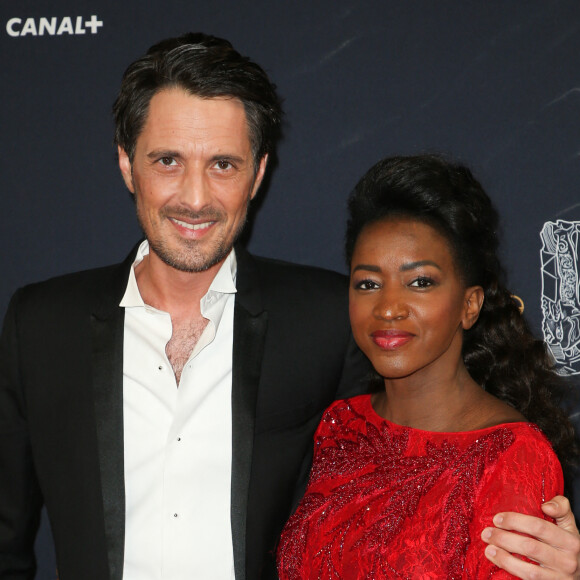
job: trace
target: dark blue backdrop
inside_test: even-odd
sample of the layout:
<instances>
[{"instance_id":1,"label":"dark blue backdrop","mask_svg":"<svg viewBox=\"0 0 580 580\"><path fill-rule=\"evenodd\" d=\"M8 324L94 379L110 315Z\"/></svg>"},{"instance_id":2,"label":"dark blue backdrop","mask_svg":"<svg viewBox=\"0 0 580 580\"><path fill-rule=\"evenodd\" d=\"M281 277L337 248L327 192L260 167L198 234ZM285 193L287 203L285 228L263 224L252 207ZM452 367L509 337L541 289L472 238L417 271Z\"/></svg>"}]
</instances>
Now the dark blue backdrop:
<instances>
[{"instance_id":1,"label":"dark blue backdrop","mask_svg":"<svg viewBox=\"0 0 580 580\"><path fill-rule=\"evenodd\" d=\"M313 0L306 2L276 2L261 0L223 0L219 3L171 0L155 5L130 0L105 2L93 0L23 0L0 4L0 123L3 153L0 157L1 243L0 313L16 286L53 275L121 260L139 235L132 204L118 174L111 145L112 125L110 111L125 66L158 39L196 29L229 38L236 47L264 66L278 86L288 112L284 139L279 150L280 161L259 201L249 246L255 253L341 269L345 197L360 176L373 162L388 154L440 150L470 163L499 207L503 220L505 262L514 292L524 300L525 311L538 334L555 322L569 345L561 357L575 373L578 294L576 235L568 236L569 247L562 251L572 259L569 305L559 310L558 271L544 293L566 320L547 320L542 308L541 231L546 222L580 222L579 183L580 67L580 7L576 0L483 1ZM49 541L42 535L39 579L55 577ZM561 251L550 246L546 256Z\"/></svg>"}]
</instances>

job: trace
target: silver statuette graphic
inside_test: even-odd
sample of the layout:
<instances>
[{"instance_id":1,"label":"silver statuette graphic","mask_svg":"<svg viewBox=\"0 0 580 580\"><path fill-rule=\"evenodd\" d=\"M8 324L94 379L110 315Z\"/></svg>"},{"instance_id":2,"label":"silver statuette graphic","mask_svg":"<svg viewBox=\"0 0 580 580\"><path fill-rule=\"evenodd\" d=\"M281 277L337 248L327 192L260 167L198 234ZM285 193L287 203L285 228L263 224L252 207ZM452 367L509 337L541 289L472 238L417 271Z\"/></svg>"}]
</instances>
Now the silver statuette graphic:
<instances>
[{"instance_id":1,"label":"silver statuette graphic","mask_svg":"<svg viewBox=\"0 0 580 580\"><path fill-rule=\"evenodd\" d=\"M564 375L580 374L580 301L579 292L578 259L580 223L558 220L554 222L545 222L540 235L543 245L541 250L542 278L542 293L541 306L543 315L542 328L544 339L556 361L558 373Z\"/></svg>"}]
</instances>

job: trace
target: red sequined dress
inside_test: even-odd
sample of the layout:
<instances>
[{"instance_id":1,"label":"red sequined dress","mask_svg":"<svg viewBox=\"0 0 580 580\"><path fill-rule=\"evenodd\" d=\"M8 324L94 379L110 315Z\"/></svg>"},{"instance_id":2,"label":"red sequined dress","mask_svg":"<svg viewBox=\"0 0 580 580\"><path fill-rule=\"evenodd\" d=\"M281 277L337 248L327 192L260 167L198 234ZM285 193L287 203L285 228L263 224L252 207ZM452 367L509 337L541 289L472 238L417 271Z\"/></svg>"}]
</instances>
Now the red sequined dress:
<instances>
[{"instance_id":1,"label":"red sequined dress","mask_svg":"<svg viewBox=\"0 0 580 580\"><path fill-rule=\"evenodd\" d=\"M498 511L515 511L541 516L540 503L563 491L563 479L560 465L548 441L535 425L528 423L510 423L476 431L453 433L430 432L399 426L381 418L372 408L369 394L333 403L326 412L315 435L314 460L307 491L298 508L284 528L278 550L278 567L281 580L432 579L459 579L514 578L486 560L480 534Z\"/></svg>"}]
</instances>

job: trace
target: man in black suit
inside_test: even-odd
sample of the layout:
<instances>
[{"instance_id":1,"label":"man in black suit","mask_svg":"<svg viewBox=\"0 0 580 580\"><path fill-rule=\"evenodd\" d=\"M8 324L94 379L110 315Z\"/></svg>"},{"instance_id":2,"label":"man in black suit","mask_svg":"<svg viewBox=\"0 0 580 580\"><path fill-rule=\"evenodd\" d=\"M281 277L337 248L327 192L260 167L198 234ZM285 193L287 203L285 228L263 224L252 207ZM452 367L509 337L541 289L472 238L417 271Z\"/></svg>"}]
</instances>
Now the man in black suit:
<instances>
[{"instance_id":1,"label":"man in black suit","mask_svg":"<svg viewBox=\"0 0 580 580\"><path fill-rule=\"evenodd\" d=\"M351 339L347 317L346 279L322 270L255 258L234 244L244 224L248 205L262 182L279 127L281 110L274 88L261 68L237 53L227 41L198 34L162 41L127 69L114 109L120 170L133 198L146 239L119 265L58 278L17 291L9 307L0 346L0 579L29 579L34 577L33 541L42 504L46 505L52 526L61 580L233 578L240 579L274 578L273 553L278 533L302 492L309 467L312 435L324 408L333 400L359 391L367 366ZM532 568L501 550L535 555L551 569L569 572L580 550L573 521L562 519L562 528L524 516L507 515L505 527L535 532L540 542L496 529L492 536L499 563L526 578ZM561 506L562 518L571 515Z\"/></svg>"}]
</instances>

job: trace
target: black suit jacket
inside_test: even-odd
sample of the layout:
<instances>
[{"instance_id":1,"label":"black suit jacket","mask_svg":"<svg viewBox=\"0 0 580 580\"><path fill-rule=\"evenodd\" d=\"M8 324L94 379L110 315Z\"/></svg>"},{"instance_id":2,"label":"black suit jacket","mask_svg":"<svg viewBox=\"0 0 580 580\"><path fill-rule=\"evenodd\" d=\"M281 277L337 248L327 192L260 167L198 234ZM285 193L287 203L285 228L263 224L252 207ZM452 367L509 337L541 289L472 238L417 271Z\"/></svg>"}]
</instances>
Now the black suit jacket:
<instances>
[{"instance_id":1,"label":"black suit jacket","mask_svg":"<svg viewBox=\"0 0 580 580\"><path fill-rule=\"evenodd\" d=\"M0 345L0 579L30 579L34 577L33 543L43 502L46 506L54 535L60 580L118 580L122 579L125 517L122 394L124 309L119 307L135 252L123 264L61 277L21 289L15 294L8 310ZM369 368L352 341L348 323L346 282L343 276L327 271L252 257L237 247L238 270L234 320L232 407L233 415L231 518L236 579L274 578L273 553L280 530L304 490L311 457L312 436L324 408L334 399L360 392L362 376Z\"/></svg>"}]
</instances>

